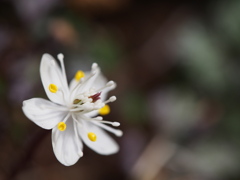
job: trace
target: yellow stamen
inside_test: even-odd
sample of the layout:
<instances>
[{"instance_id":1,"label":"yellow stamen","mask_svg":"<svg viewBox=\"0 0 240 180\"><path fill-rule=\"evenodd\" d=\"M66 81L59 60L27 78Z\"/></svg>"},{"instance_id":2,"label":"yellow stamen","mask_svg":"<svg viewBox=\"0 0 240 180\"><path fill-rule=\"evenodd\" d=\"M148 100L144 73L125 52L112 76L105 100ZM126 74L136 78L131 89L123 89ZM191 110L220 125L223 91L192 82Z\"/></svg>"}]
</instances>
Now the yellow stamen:
<instances>
[{"instance_id":1,"label":"yellow stamen","mask_svg":"<svg viewBox=\"0 0 240 180\"><path fill-rule=\"evenodd\" d=\"M58 87L54 84L50 84L49 87L49 91L53 93L56 93L58 91Z\"/></svg>"},{"instance_id":2,"label":"yellow stamen","mask_svg":"<svg viewBox=\"0 0 240 180\"><path fill-rule=\"evenodd\" d=\"M94 143L97 139L97 137L95 133L91 132L89 132L88 135L89 140L93 141Z\"/></svg>"},{"instance_id":3,"label":"yellow stamen","mask_svg":"<svg viewBox=\"0 0 240 180\"><path fill-rule=\"evenodd\" d=\"M106 104L103 108L99 109L99 114L102 115L106 115L110 113L110 109L109 105Z\"/></svg>"},{"instance_id":4,"label":"yellow stamen","mask_svg":"<svg viewBox=\"0 0 240 180\"><path fill-rule=\"evenodd\" d=\"M78 81L83 77L85 76L84 72L79 70L79 71L76 72L75 76L75 80Z\"/></svg>"},{"instance_id":5,"label":"yellow stamen","mask_svg":"<svg viewBox=\"0 0 240 180\"><path fill-rule=\"evenodd\" d=\"M58 124L58 128L60 131L64 131L66 128L67 127L65 123L63 122L59 122Z\"/></svg>"}]
</instances>

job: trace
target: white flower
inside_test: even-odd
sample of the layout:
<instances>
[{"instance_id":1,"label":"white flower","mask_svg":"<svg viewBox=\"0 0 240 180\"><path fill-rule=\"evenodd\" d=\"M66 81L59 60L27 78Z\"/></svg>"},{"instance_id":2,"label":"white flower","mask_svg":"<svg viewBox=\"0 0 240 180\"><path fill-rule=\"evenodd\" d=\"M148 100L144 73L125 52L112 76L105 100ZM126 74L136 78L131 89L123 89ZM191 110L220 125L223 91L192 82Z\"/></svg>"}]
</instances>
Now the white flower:
<instances>
[{"instance_id":1,"label":"white flower","mask_svg":"<svg viewBox=\"0 0 240 180\"><path fill-rule=\"evenodd\" d=\"M109 113L110 109L107 103L115 101L117 97L113 96L106 100L107 92L116 86L114 82L112 81L107 82L101 73L96 62L92 66L91 72L85 74L81 71L78 71L68 87L68 86L63 59L63 55L59 53L58 58L60 62L61 69L55 59L50 54L44 54L41 61L40 68L40 75L46 93L50 101L40 98L32 98L23 102L23 111L28 118L39 126L45 129L52 129L52 143L54 152L57 159L63 164L67 166L74 165L83 154L82 150L83 146L82 141L89 147L96 152L103 155L109 155L117 152L119 148L117 144L103 129L113 133L117 136L121 136L123 131L104 125L109 124L115 126L119 126L121 123L115 122L104 121L101 116L93 117L99 114L104 115Z\"/></svg>"}]
</instances>

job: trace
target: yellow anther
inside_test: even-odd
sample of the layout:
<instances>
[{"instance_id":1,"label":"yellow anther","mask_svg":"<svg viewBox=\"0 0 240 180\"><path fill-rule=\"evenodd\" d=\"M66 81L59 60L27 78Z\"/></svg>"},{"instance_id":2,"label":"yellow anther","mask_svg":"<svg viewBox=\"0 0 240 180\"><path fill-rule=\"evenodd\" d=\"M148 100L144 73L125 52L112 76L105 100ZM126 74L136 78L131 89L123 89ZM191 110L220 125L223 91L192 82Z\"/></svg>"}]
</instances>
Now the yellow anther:
<instances>
[{"instance_id":1,"label":"yellow anther","mask_svg":"<svg viewBox=\"0 0 240 180\"><path fill-rule=\"evenodd\" d=\"M59 127L57 128L61 131L64 131L66 128L67 127L65 123L63 122L59 122L57 127Z\"/></svg>"},{"instance_id":2,"label":"yellow anther","mask_svg":"<svg viewBox=\"0 0 240 180\"><path fill-rule=\"evenodd\" d=\"M88 135L89 140L93 141L94 143L97 139L97 137L95 133L91 132L89 132Z\"/></svg>"},{"instance_id":3,"label":"yellow anther","mask_svg":"<svg viewBox=\"0 0 240 180\"><path fill-rule=\"evenodd\" d=\"M84 72L79 70L79 71L76 72L75 76L75 80L78 81L83 77L85 76Z\"/></svg>"},{"instance_id":4,"label":"yellow anther","mask_svg":"<svg viewBox=\"0 0 240 180\"><path fill-rule=\"evenodd\" d=\"M110 109L109 105L106 104L103 108L99 109L99 114L102 115L106 115L110 113Z\"/></svg>"},{"instance_id":5,"label":"yellow anther","mask_svg":"<svg viewBox=\"0 0 240 180\"><path fill-rule=\"evenodd\" d=\"M50 84L49 87L49 91L53 93L56 93L58 91L58 87L54 84Z\"/></svg>"},{"instance_id":6,"label":"yellow anther","mask_svg":"<svg viewBox=\"0 0 240 180\"><path fill-rule=\"evenodd\" d=\"M81 102L81 100L77 99L76 98L73 102L73 104L77 104Z\"/></svg>"}]
</instances>

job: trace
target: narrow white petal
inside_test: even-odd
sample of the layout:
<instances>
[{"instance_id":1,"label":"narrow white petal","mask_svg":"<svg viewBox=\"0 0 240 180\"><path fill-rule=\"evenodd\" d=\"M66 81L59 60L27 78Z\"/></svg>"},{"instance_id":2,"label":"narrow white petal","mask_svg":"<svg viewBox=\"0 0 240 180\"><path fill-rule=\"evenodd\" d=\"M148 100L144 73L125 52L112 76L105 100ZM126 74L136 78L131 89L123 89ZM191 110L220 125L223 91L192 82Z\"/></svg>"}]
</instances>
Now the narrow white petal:
<instances>
[{"instance_id":1,"label":"narrow white petal","mask_svg":"<svg viewBox=\"0 0 240 180\"><path fill-rule=\"evenodd\" d=\"M49 99L54 102L62 105L66 103L65 102L64 98L66 99L68 97L63 97L67 95L69 90L68 89L66 82L64 81L64 77L60 68L56 61L52 56L48 54L44 54L42 57L41 63L40 66L40 74L42 82L43 85L46 93ZM58 88L60 91L53 93L49 91L49 85L51 84L55 84Z\"/></svg>"},{"instance_id":2,"label":"narrow white petal","mask_svg":"<svg viewBox=\"0 0 240 180\"><path fill-rule=\"evenodd\" d=\"M97 90L97 89L101 89L101 88L105 87L108 82L105 76L100 72L92 84L92 87ZM102 90L101 91L101 96L100 96L102 101L104 101L108 98L107 97L108 92L112 90L115 86L113 84L113 87L109 87L105 88ZM114 81L113 83L116 85L116 84Z\"/></svg>"},{"instance_id":3,"label":"narrow white petal","mask_svg":"<svg viewBox=\"0 0 240 180\"><path fill-rule=\"evenodd\" d=\"M97 77L93 83L93 87L96 89L99 89L105 86L107 82L107 80L101 72ZM102 101L106 100L107 96L108 90L104 90L101 92L101 96L100 96Z\"/></svg>"},{"instance_id":4,"label":"narrow white petal","mask_svg":"<svg viewBox=\"0 0 240 180\"><path fill-rule=\"evenodd\" d=\"M119 148L118 144L103 130L92 123L84 120L81 121L83 127L79 126L79 134L82 139L87 146L96 152L103 155L109 155L118 152ZM97 139L95 142L90 141L88 138L88 133L91 132L96 133Z\"/></svg>"},{"instance_id":5,"label":"narrow white petal","mask_svg":"<svg viewBox=\"0 0 240 180\"><path fill-rule=\"evenodd\" d=\"M78 81L74 78L70 81L69 88L70 92L78 85L79 81Z\"/></svg>"},{"instance_id":6,"label":"narrow white petal","mask_svg":"<svg viewBox=\"0 0 240 180\"><path fill-rule=\"evenodd\" d=\"M93 68L91 72L89 72L85 73L84 81L82 82L80 86L78 84L77 86L79 87L75 88L75 86L72 90L72 87L75 85L71 83L70 87L71 91L71 95L72 93L75 97L75 95L80 94L89 90L89 89L94 87L94 84L100 73L100 70L97 65L96 68L95 66L93 71Z\"/></svg>"},{"instance_id":7,"label":"narrow white petal","mask_svg":"<svg viewBox=\"0 0 240 180\"><path fill-rule=\"evenodd\" d=\"M69 89L71 93L78 84L79 86L80 81L81 83L81 78L79 81L75 79L75 77L70 81L69 85ZM84 72L85 76L82 78L87 79L88 78L91 72Z\"/></svg>"},{"instance_id":8,"label":"narrow white petal","mask_svg":"<svg viewBox=\"0 0 240 180\"><path fill-rule=\"evenodd\" d=\"M78 135L75 128L76 127L72 119L72 117L70 117L66 122L67 127L65 131L59 131L57 127L53 128L52 133L52 142L53 148L55 155L59 162L66 166L70 166L76 163L79 159L79 158L83 156L83 154L82 150L83 146L81 140Z\"/></svg>"},{"instance_id":9,"label":"narrow white petal","mask_svg":"<svg viewBox=\"0 0 240 180\"><path fill-rule=\"evenodd\" d=\"M96 78L92 85L95 89L98 89L106 85L107 81L106 77L100 72Z\"/></svg>"},{"instance_id":10,"label":"narrow white petal","mask_svg":"<svg viewBox=\"0 0 240 180\"><path fill-rule=\"evenodd\" d=\"M64 107L55 104L47 100L40 98L34 98L27 100L23 101L23 106L22 108L24 113L28 118L39 126L45 129L51 129L55 126L66 116L67 112L65 110L64 112Z\"/></svg>"},{"instance_id":11,"label":"narrow white petal","mask_svg":"<svg viewBox=\"0 0 240 180\"><path fill-rule=\"evenodd\" d=\"M98 110L93 110L95 111L91 111L89 112L84 114L85 116L90 117L94 117L98 115L99 114Z\"/></svg>"}]
</instances>

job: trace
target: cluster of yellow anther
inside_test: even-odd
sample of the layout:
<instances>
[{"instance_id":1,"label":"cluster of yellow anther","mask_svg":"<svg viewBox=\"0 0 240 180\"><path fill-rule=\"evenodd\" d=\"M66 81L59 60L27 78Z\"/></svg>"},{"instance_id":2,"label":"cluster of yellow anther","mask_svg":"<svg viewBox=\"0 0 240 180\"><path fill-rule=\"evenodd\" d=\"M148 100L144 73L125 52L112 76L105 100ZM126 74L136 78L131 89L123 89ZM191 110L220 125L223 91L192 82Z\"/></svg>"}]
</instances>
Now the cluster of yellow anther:
<instances>
[{"instance_id":1,"label":"cluster of yellow anther","mask_svg":"<svg viewBox=\"0 0 240 180\"><path fill-rule=\"evenodd\" d=\"M76 72L75 76L75 80L78 81L85 76L84 72L79 70L79 71Z\"/></svg>"},{"instance_id":2,"label":"cluster of yellow anther","mask_svg":"<svg viewBox=\"0 0 240 180\"><path fill-rule=\"evenodd\" d=\"M57 127L59 127L57 128L61 131L64 131L66 128L67 127L65 123L63 122L59 122Z\"/></svg>"},{"instance_id":3,"label":"cluster of yellow anther","mask_svg":"<svg viewBox=\"0 0 240 180\"><path fill-rule=\"evenodd\" d=\"M102 115L106 115L110 113L110 109L109 105L106 104L103 108L99 109L99 114Z\"/></svg>"},{"instance_id":4,"label":"cluster of yellow anther","mask_svg":"<svg viewBox=\"0 0 240 180\"><path fill-rule=\"evenodd\" d=\"M91 132L89 132L88 135L89 140L93 141L94 143L97 139L97 137L95 133Z\"/></svg>"},{"instance_id":5,"label":"cluster of yellow anther","mask_svg":"<svg viewBox=\"0 0 240 180\"><path fill-rule=\"evenodd\" d=\"M50 84L49 87L49 91L53 93L56 93L58 91L58 87L54 84Z\"/></svg>"}]
</instances>

